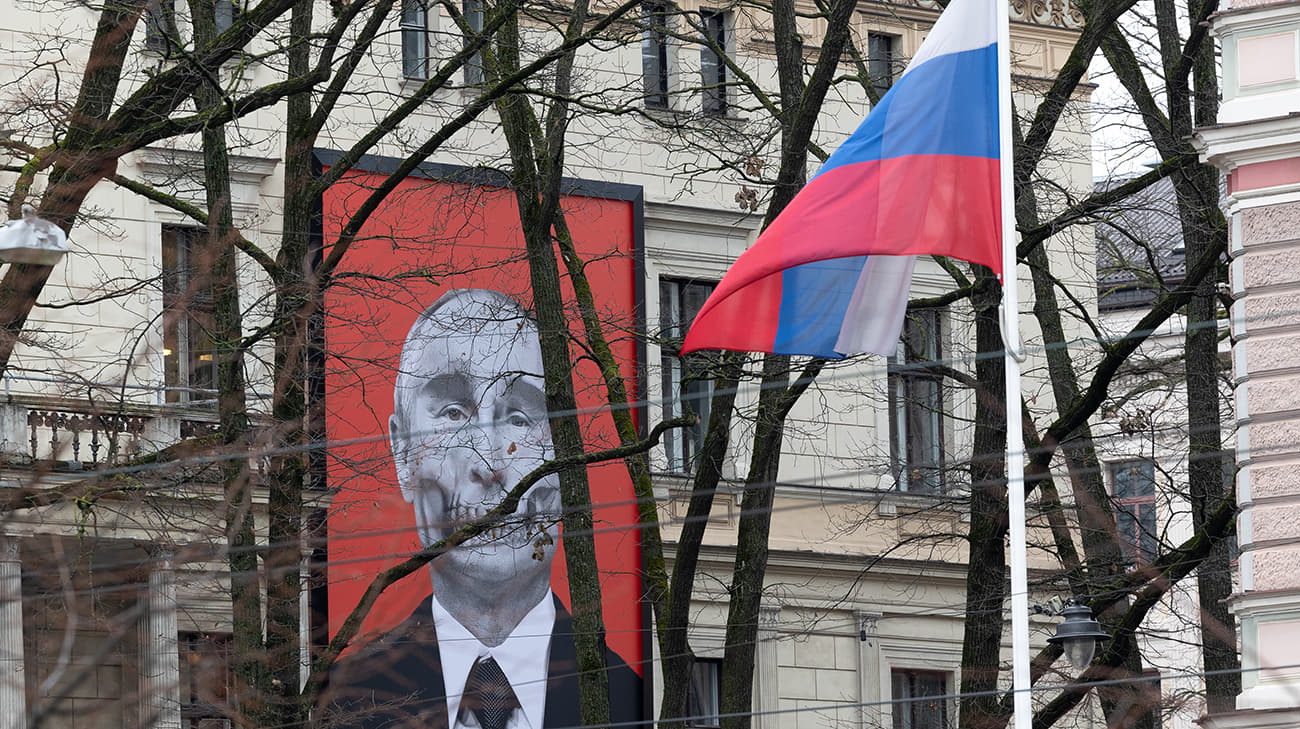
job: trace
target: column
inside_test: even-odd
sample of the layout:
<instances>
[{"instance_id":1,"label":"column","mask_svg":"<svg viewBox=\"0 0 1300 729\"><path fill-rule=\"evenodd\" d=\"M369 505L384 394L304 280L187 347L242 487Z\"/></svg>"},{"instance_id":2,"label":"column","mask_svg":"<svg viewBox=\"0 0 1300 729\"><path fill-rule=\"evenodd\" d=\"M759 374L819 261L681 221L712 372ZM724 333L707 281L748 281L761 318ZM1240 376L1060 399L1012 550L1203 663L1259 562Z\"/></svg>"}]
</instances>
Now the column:
<instances>
[{"instance_id":1,"label":"column","mask_svg":"<svg viewBox=\"0 0 1300 729\"><path fill-rule=\"evenodd\" d=\"M855 611L855 618L860 630L859 637L858 665L859 695L862 706L860 727L871 729L882 726L881 696L881 652L878 631L878 621L882 614L874 612Z\"/></svg>"},{"instance_id":2,"label":"column","mask_svg":"<svg viewBox=\"0 0 1300 729\"><path fill-rule=\"evenodd\" d=\"M1227 173L1232 293L1234 300L1230 315L1237 437L1237 496L1241 510L1238 522L1240 591L1231 604L1238 619L1242 651L1242 692L1237 696L1236 711L1205 717L1203 726L1212 729L1300 726L1300 669L1293 668L1300 643L1300 483L1295 476L1300 460L1300 377L1295 373L1296 354L1300 349L1300 118L1292 113L1300 107L1300 3L1253 0L1231 0L1229 9L1213 17L1213 31L1222 44L1224 101L1217 126L1199 130L1196 141L1204 159Z\"/></svg>"},{"instance_id":3,"label":"column","mask_svg":"<svg viewBox=\"0 0 1300 729\"><path fill-rule=\"evenodd\" d=\"M23 640L23 613L19 539L0 535L0 706L5 708L0 713L0 729L18 729L26 725L24 653Z\"/></svg>"},{"instance_id":4,"label":"column","mask_svg":"<svg viewBox=\"0 0 1300 729\"><path fill-rule=\"evenodd\" d=\"M177 593L171 553L159 551L155 555L155 568L150 572L146 599L148 611L143 623L140 687L141 725L150 729L181 729L178 631L177 616Z\"/></svg>"},{"instance_id":5,"label":"column","mask_svg":"<svg viewBox=\"0 0 1300 729\"><path fill-rule=\"evenodd\" d=\"M755 679L757 699L755 704L759 713L754 722L755 729L776 729L782 725L782 717L776 713L780 709L779 696L779 665L778 650L780 609L780 605L760 605L755 662Z\"/></svg>"}]
</instances>

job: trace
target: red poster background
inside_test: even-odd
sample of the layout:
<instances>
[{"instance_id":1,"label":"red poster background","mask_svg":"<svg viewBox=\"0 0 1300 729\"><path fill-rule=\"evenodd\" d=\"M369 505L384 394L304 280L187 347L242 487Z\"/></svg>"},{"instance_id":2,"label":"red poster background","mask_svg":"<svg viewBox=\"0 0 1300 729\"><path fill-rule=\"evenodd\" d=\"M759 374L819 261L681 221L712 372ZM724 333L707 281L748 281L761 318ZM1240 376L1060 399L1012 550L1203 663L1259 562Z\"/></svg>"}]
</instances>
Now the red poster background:
<instances>
[{"instance_id":1,"label":"red poster background","mask_svg":"<svg viewBox=\"0 0 1300 729\"><path fill-rule=\"evenodd\" d=\"M393 412L393 383L402 344L417 315L443 293L458 288L487 288L509 294L531 311L532 299L517 206L512 192L498 187L410 177L371 216L325 295L325 388L328 484L335 493L328 515L328 601L331 638L377 573L419 549L411 506L401 499L386 435L388 418ZM578 250L589 263L586 269L632 398L637 396L637 230L640 204L628 199L572 195L564 199L564 210ZM621 460L589 468L609 646L642 676L644 655L640 547L633 488ZM618 445L598 369L586 358L576 365L575 383L588 451ZM384 176L366 172L350 174L326 191L322 204L325 256L346 221ZM401 623L430 591L428 573L423 568L389 589L363 626L363 640ZM553 566L552 587L567 606L569 602L562 541ZM571 330L578 339L583 332L575 311L570 311ZM565 276L566 301L574 300Z\"/></svg>"}]
</instances>

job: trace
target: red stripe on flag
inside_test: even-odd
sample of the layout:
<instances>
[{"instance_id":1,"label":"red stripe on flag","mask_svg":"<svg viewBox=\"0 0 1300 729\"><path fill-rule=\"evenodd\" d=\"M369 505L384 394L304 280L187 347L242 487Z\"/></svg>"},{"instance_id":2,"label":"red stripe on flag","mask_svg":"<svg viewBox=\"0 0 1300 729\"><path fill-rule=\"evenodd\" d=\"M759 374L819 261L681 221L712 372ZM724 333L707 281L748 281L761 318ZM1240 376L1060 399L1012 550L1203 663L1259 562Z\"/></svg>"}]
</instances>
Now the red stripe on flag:
<instances>
[{"instance_id":1,"label":"red stripe on flag","mask_svg":"<svg viewBox=\"0 0 1300 729\"><path fill-rule=\"evenodd\" d=\"M859 255L946 255L985 265L1001 273L998 159L936 155L918 155L844 165L819 175L802 190L751 248L739 257L700 312L686 340L684 351L713 348L747 351L770 351L776 330L781 294L780 271L810 262Z\"/></svg>"},{"instance_id":2,"label":"red stripe on flag","mask_svg":"<svg viewBox=\"0 0 1300 729\"><path fill-rule=\"evenodd\" d=\"M815 260L862 255L945 255L983 264L1000 273L1001 265L997 159L929 155L902 157L843 166L819 176L798 195L759 240L771 237L780 250L773 264L780 270Z\"/></svg>"},{"instance_id":3,"label":"red stripe on flag","mask_svg":"<svg viewBox=\"0 0 1300 729\"><path fill-rule=\"evenodd\" d=\"M782 277L779 271L748 286L742 291L700 311L690 328L683 352L702 349L726 349L736 351L771 351L778 326L782 287Z\"/></svg>"}]
</instances>

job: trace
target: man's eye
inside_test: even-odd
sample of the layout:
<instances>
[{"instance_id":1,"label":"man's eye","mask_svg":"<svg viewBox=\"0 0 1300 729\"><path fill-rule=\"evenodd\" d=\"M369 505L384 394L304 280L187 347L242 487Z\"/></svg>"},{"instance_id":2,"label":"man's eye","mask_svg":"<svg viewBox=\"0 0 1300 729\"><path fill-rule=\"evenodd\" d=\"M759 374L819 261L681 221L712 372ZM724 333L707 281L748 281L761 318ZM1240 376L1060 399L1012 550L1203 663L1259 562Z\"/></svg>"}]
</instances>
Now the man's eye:
<instances>
[{"instance_id":1,"label":"man's eye","mask_svg":"<svg viewBox=\"0 0 1300 729\"><path fill-rule=\"evenodd\" d=\"M437 414L437 417L445 419L454 422L461 422L467 420L469 415L465 408L459 405L452 404L444 406Z\"/></svg>"},{"instance_id":2,"label":"man's eye","mask_svg":"<svg viewBox=\"0 0 1300 729\"><path fill-rule=\"evenodd\" d=\"M518 410L508 412L505 419L506 423L511 426L524 428L529 427L533 424L533 419L523 412Z\"/></svg>"}]
</instances>

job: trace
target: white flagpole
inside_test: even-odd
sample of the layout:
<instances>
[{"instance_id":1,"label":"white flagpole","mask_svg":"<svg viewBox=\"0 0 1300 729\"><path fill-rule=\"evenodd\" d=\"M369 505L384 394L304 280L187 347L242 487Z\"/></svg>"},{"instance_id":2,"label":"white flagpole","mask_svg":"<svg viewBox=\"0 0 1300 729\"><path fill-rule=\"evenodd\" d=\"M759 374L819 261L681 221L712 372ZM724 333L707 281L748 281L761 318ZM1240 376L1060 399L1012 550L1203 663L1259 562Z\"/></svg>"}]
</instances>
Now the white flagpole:
<instances>
[{"instance_id":1,"label":"white flagpole","mask_svg":"<svg viewBox=\"0 0 1300 729\"><path fill-rule=\"evenodd\" d=\"M1010 568L1014 729L1032 729L1032 712L1030 697L1028 607L1024 476L1024 450L1020 403L1021 381L1019 363L1025 358L1018 330L1018 280L1016 270L1016 236L1014 208L1010 64L1009 0L995 0L998 34L998 91L1003 280L1003 301L1001 309L1001 322L1004 344L1005 390L1009 523L1009 564Z\"/></svg>"}]
</instances>

